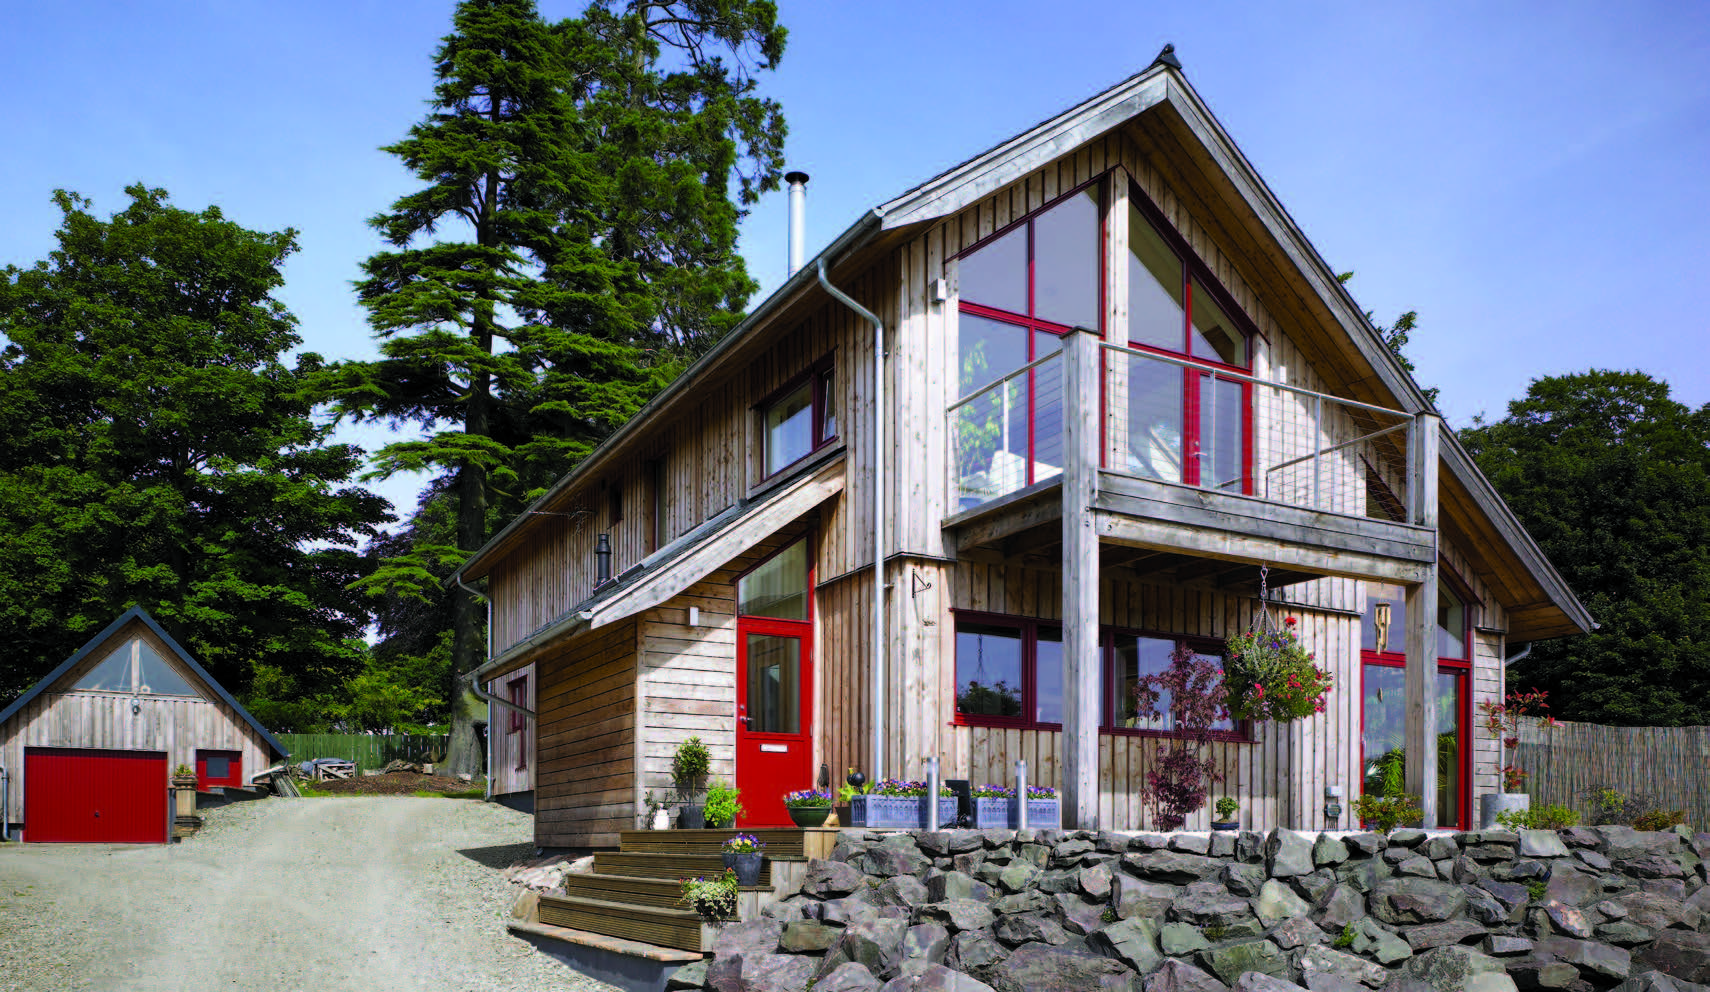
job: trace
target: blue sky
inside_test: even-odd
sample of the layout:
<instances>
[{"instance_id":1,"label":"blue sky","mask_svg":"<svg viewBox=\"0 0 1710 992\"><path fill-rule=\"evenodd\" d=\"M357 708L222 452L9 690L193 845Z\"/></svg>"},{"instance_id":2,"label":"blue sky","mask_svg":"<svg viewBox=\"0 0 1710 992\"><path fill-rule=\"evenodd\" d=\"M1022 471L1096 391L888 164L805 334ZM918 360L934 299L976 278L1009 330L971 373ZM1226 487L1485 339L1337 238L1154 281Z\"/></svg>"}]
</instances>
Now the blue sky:
<instances>
[{"instance_id":1,"label":"blue sky","mask_svg":"<svg viewBox=\"0 0 1710 992\"><path fill-rule=\"evenodd\" d=\"M780 2L791 40L780 70L763 83L786 107L790 166L809 172L809 253L843 230L863 210L1145 67L1165 42L1174 42L1191 81L1332 267L1356 270L1353 294L1385 323L1406 308L1421 312L1411 353L1453 423L1502 410L1534 377L1598 367L1639 368L1665 379L1693 406L1710 402L1710 3L1324 3L1320 4L919 2ZM127 182L164 186L187 209L217 204L234 220L257 229L298 228L302 251L287 263L284 298L299 318L306 347L332 358L369 357L375 349L349 283L379 243L363 222L412 185L397 161L379 151L422 115L432 85L430 53L450 24L451 2L235 3L225 0L155 3L73 1L12 6L1 35L0 263L27 264L51 251L58 217L48 198L56 186L90 195L101 214L118 208ZM786 209L782 192L764 198L745 225L742 247L765 294L784 278ZM413 501L416 479L378 486L404 508ZM540 0L547 17L572 16L582 5ZM372 446L384 431L350 435Z\"/></svg>"}]
</instances>

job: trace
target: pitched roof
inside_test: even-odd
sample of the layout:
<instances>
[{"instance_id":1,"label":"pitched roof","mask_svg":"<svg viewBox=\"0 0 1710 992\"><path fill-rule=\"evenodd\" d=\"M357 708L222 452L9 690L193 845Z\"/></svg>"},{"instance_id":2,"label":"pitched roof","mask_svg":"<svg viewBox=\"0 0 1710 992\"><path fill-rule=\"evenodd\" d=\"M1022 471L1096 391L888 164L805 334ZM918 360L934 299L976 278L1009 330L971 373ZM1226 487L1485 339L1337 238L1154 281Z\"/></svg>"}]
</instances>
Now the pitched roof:
<instances>
[{"instance_id":1,"label":"pitched roof","mask_svg":"<svg viewBox=\"0 0 1710 992\"><path fill-rule=\"evenodd\" d=\"M215 680L195 659L140 606L132 606L12 703L0 712L0 726L88 657L93 651L102 646L133 619L139 620L169 648L224 703L230 707L265 740L274 753L282 757L289 756L289 751Z\"/></svg>"}]
</instances>

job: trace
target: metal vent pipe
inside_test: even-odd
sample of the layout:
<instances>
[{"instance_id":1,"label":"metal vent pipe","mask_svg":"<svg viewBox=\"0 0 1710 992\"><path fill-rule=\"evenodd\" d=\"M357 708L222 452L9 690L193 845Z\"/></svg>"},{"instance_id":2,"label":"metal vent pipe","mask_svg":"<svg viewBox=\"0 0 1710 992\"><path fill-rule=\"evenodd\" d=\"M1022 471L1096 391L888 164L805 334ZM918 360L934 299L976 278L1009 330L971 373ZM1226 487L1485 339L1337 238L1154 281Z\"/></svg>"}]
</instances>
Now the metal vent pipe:
<instances>
[{"instance_id":1,"label":"metal vent pipe","mask_svg":"<svg viewBox=\"0 0 1710 992\"><path fill-rule=\"evenodd\" d=\"M595 589L602 588L611 582L611 562L612 552L608 533L598 534L595 554L596 560L596 574Z\"/></svg>"},{"instance_id":2,"label":"metal vent pipe","mask_svg":"<svg viewBox=\"0 0 1710 992\"><path fill-rule=\"evenodd\" d=\"M789 191L788 272L792 276L804 265L805 220L805 185L809 179L808 173L791 170L785 177Z\"/></svg>"}]
</instances>

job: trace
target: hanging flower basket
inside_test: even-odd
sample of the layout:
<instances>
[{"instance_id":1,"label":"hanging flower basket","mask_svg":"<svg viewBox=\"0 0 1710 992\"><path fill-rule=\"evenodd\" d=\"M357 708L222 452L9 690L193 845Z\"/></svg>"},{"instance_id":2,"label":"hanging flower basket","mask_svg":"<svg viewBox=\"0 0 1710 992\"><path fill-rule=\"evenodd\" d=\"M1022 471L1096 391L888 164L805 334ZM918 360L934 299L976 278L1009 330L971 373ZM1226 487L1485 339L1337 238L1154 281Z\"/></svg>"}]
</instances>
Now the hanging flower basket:
<instances>
[{"instance_id":1,"label":"hanging flower basket","mask_svg":"<svg viewBox=\"0 0 1710 992\"><path fill-rule=\"evenodd\" d=\"M1292 616L1285 619L1281 628L1272 628L1267 611L1261 603L1261 620L1252 628L1229 639L1224 665L1224 683L1228 693L1228 708L1233 718L1287 722L1324 712L1333 683L1332 675L1316 667L1314 656L1300 642L1295 631L1298 622Z\"/></svg>"}]
</instances>

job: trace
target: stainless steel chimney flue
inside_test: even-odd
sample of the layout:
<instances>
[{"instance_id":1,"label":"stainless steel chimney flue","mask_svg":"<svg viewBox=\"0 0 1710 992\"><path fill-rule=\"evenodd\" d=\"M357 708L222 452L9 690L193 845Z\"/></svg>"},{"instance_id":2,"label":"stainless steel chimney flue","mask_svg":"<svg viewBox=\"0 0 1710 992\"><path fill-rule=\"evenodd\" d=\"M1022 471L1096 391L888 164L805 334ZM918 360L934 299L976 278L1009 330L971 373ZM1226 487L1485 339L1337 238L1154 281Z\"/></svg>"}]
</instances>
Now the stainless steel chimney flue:
<instances>
[{"instance_id":1,"label":"stainless steel chimney flue","mask_svg":"<svg viewBox=\"0 0 1710 992\"><path fill-rule=\"evenodd\" d=\"M784 176L789 189L789 203L788 274L792 276L803 266L804 260L805 224L805 185L810 178L807 173L799 171L791 171Z\"/></svg>"}]
</instances>

